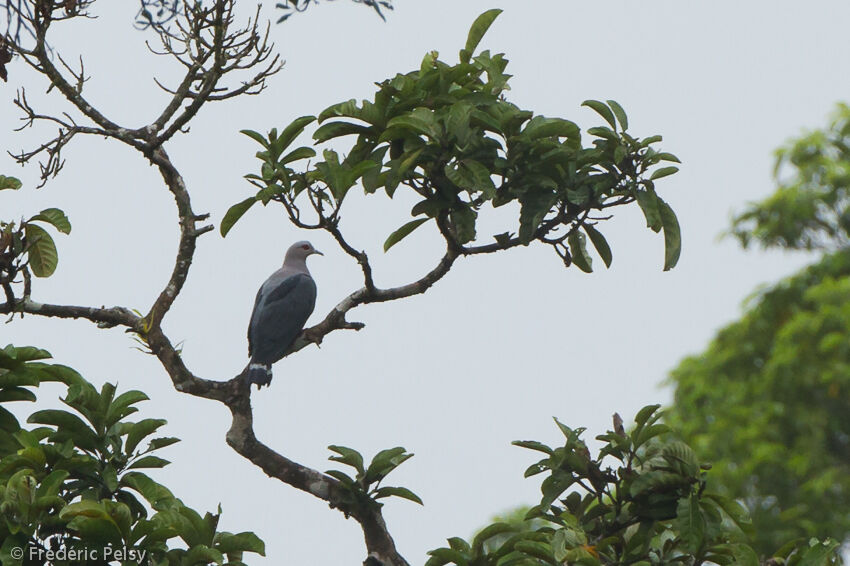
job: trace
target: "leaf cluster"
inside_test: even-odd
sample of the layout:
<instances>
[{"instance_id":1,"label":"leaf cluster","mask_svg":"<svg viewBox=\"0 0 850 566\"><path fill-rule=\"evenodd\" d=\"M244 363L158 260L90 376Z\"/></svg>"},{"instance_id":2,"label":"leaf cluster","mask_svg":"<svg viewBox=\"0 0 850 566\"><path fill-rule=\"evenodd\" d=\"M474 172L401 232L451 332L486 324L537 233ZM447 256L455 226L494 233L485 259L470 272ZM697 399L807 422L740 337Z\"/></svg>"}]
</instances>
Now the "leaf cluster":
<instances>
[{"instance_id":1,"label":"leaf cluster","mask_svg":"<svg viewBox=\"0 0 850 566\"><path fill-rule=\"evenodd\" d=\"M57 208L48 208L33 216L17 223L13 221L0 221L0 284L12 284L20 273L27 277L30 273L37 277L48 277L53 274L58 264L58 255L55 243L50 233L44 227L51 226L63 234L68 234L71 230L71 224L64 212ZM0 190L7 189L15 190L21 188L21 182L15 178L0 175Z\"/></svg>"},{"instance_id":2,"label":"leaf cluster","mask_svg":"<svg viewBox=\"0 0 850 566\"><path fill-rule=\"evenodd\" d=\"M752 527L745 509L736 502L707 490L707 466L701 465L690 447L670 433L670 429L660 422L659 405L652 405L640 410L630 433L618 427L596 438L604 444L594 458L581 436L585 429L573 429L555 420L565 439L563 446L553 448L537 441L516 441L516 445L542 453L544 457L526 470L525 477L546 474L541 486L542 497L539 504L529 510L525 518L535 522L524 524L497 522L481 530L470 543L459 538L449 539L449 546L431 551L427 566L454 564L461 566L525 566L575 564L594 566L605 564L637 564L644 566L675 563L693 565L709 562L720 565L741 564L757 566L760 560L746 541ZM812 545L797 541L783 550L779 558L794 564L803 555L824 566L836 559L834 540Z\"/></svg>"},{"instance_id":3,"label":"leaf cluster","mask_svg":"<svg viewBox=\"0 0 850 566\"><path fill-rule=\"evenodd\" d=\"M281 23L289 19L293 14L306 11L311 4L318 4L318 0L285 0L276 4L276 8L282 11L282 15L278 18L277 23ZM355 3L364 5L372 8L382 20L387 21L381 9L392 10L393 6L390 0L353 0Z\"/></svg>"},{"instance_id":4,"label":"leaf cluster","mask_svg":"<svg viewBox=\"0 0 850 566\"><path fill-rule=\"evenodd\" d=\"M352 476L339 470L329 470L324 473L339 481L346 494L344 508L347 514L354 510L367 510L380 508L383 504L379 499L394 496L409 500L422 505L422 501L417 495L407 488L380 485L386 476L414 455L401 447L396 447L379 451L367 466L362 455L352 448L336 445L332 445L327 448L336 454L328 459L352 467L356 473Z\"/></svg>"},{"instance_id":5,"label":"leaf cluster","mask_svg":"<svg viewBox=\"0 0 850 566\"><path fill-rule=\"evenodd\" d=\"M142 471L163 467L169 462L154 453L179 441L175 438L154 435L166 422L161 419L127 420L139 410L135 405L149 398L139 390L117 394L114 386L107 383L98 391L71 368L42 361L51 357L46 351L33 348L16 348L10 345L0 351L0 403L37 400L32 390L44 382L59 382L68 387L62 402L69 409L50 409L33 412L27 420L37 427L24 429L10 411L0 405L0 541L0 560L5 565L23 564L20 557L14 557L11 549L31 547L46 549L102 549L105 545L145 550L152 565L173 565L242 564L243 552L264 553L264 544L252 532L233 534L217 530L219 514L201 514L186 506L167 489Z\"/></svg>"},{"instance_id":6,"label":"leaf cluster","mask_svg":"<svg viewBox=\"0 0 850 566\"><path fill-rule=\"evenodd\" d=\"M756 242L765 248L778 248L813 250L834 250L847 247L850 242L850 105L839 104L828 127L806 133L777 150L774 175L778 183L778 189L767 198L751 205L733 220L731 234L739 240L744 247Z\"/></svg>"},{"instance_id":7,"label":"leaf cluster","mask_svg":"<svg viewBox=\"0 0 850 566\"><path fill-rule=\"evenodd\" d=\"M275 129L265 136L251 130L242 131L263 146L257 156L262 164L259 172L245 176L258 189L256 194L231 207L220 226L223 235L255 203L281 202L293 223L303 228L337 227L344 198L352 188L360 184L368 195L381 192L391 199L401 191L416 196L410 219L385 239L386 251L422 225L431 224L461 253L481 253L539 241L552 246L567 266L574 264L585 272L593 269L588 240L606 265L611 265L612 251L597 226L611 207L637 202L653 232L665 231L665 270L675 266L680 252L680 231L674 212L655 190L656 181L677 171L676 166L658 166L665 162L679 162L674 155L654 149L661 136L639 138L629 135L627 114L616 101L585 101L606 123L588 130L592 143L583 146L581 129L571 120L541 116L522 109L506 99L509 77L505 55L476 51L478 44L501 10L489 10L475 20L457 64L444 63L435 51L425 55L419 69L381 82L373 100L351 100L331 106L317 116L299 117L279 133ZM477 220L487 209L515 205L519 212L517 224L506 232L492 235L494 243L474 248L471 243L482 240ZM313 146L289 147L314 120L320 125L313 133L314 147L344 139L352 142L345 156L330 148L323 149L319 160ZM318 220L312 223L302 217L301 208L312 210Z\"/></svg>"}]
</instances>

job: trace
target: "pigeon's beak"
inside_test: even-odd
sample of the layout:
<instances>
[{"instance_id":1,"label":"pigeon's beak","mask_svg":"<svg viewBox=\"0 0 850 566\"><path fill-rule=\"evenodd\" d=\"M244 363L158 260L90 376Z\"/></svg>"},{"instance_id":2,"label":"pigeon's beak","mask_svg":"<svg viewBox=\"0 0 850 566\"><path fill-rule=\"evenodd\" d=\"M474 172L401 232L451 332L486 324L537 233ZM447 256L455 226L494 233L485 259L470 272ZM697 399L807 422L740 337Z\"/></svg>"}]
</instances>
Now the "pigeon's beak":
<instances>
[{"instance_id":1,"label":"pigeon's beak","mask_svg":"<svg viewBox=\"0 0 850 566\"><path fill-rule=\"evenodd\" d=\"M324 254L321 252L315 249L314 248L312 253L315 254L323 256Z\"/></svg>"}]
</instances>

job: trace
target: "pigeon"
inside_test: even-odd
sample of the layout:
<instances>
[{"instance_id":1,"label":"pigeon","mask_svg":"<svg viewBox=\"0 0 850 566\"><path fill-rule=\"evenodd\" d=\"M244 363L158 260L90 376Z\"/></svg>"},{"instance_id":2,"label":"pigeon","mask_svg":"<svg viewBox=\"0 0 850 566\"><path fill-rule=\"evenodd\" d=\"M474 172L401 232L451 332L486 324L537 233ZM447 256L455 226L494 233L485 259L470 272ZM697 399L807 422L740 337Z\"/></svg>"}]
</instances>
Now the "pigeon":
<instances>
[{"instance_id":1,"label":"pigeon","mask_svg":"<svg viewBox=\"0 0 850 566\"><path fill-rule=\"evenodd\" d=\"M272 376L272 364L283 358L303 329L315 306L317 287L306 265L307 257L314 254L323 255L307 241L295 242L287 251L282 267L273 273L261 286L257 294L247 333L250 360L242 374L249 385L255 384L260 388L271 383Z\"/></svg>"}]
</instances>

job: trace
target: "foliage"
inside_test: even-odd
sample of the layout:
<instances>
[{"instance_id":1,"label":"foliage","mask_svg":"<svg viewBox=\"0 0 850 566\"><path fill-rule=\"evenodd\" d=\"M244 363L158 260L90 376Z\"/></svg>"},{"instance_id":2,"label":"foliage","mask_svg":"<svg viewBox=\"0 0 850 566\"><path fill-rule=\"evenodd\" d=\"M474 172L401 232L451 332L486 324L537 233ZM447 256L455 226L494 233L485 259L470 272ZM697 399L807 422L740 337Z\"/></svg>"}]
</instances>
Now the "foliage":
<instances>
[{"instance_id":1,"label":"foliage","mask_svg":"<svg viewBox=\"0 0 850 566\"><path fill-rule=\"evenodd\" d=\"M398 447L382 450L375 455L369 465L365 466L363 456L356 450L343 446L331 445L328 449L338 454L329 458L332 461L342 463L354 468L356 474L353 478L344 472L337 470L331 470L324 472L339 481L341 487L346 493L345 507L350 510L374 508L382 506L378 499L394 496L409 500L423 505L422 501L415 493L403 487L380 486L386 476L404 462L413 456L402 447Z\"/></svg>"},{"instance_id":2,"label":"foliage","mask_svg":"<svg viewBox=\"0 0 850 566\"><path fill-rule=\"evenodd\" d=\"M44 229L43 225L49 225L64 234L70 234L71 224L64 212L57 208L48 208L20 223L0 221L0 285L11 285L19 273L27 277L30 273L38 277L48 277L53 274L58 264L58 255L55 243L49 232ZM0 189L19 190L22 183L17 178L0 175Z\"/></svg>"},{"instance_id":3,"label":"foliage","mask_svg":"<svg viewBox=\"0 0 850 566\"><path fill-rule=\"evenodd\" d=\"M630 433L616 429L596 438L604 444L594 459L581 436L585 429L572 429L555 420L566 440L562 447L552 448L537 441L518 441L513 444L543 453L545 457L525 470L526 477L547 473L541 485L542 499L525 517L540 521L534 525L498 522L481 530L471 542L451 537L448 547L433 550L426 566L453 564L468 566L525 566L571 564L597 565L604 564L699 564L704 563L758 565L758 558L746 541L751 528L746 512L739 504L707 489L707 466L701 466L691 448L671 434L667 426L658 422L661 414L655 404L640 410ZM825 565L835 562L837 542L807 544L789 545L779 557L791 564L799 562ZM488 544L497 537L502 537L501 545Z\"/></svg>"},{"instance_id":4,"label":"foliage","mask_svg":"<svg viewBox=\"0 0 850 566\"><path fill-rule=\"evenodd\" d=\"M740 499L749 508L756 529L755 546L764 555L794 537L827 536L846 541L850 536L850 377L850 259L847 253L850 185L850 107L840 104L833 121L825 130L809 132L777 151L778 188L772 196L751 206L734 220L732 232L744 246L756 241L766 248L840 250L822 257L819 262L755 295L740 320L721 330L704 353L685 359L671 375L676 391L670 420L697 449L717 464L716 480L722 492Z\"/></svg>"},{"instance_id":5,"label":"foliage","mask_svg":"<svg viewBox=\"0 0 850 566\"><path fill-rule=\"evenodd\" d=\"M179 0L139 0L140 6L139 11L137 12L135 24L138 29L146 29L152 26L161 26L166 24L177 16L179 9Z\"/></svg>"},{"instance_id":6,"label":"foliage","mask_svg":"<svg viewBox=\"0 0 850 566\"><path fill-rule=\"evenodd\" d=\"M693 565L708 562L721 565L734 564L758 566L758 558L746 540L752 529L746 511L738 503L708 490L707 465L700 465L694 452L659 421L658 404L642 408L635 418L635 427L627 434L621 427L597 437L603 444L594 459L581 436L585 429L573 429L555 420L565 439L563 447L552 448L537 441L516 441L516 445L543 453L545 457L525 470L526 477L547 473L541 485L542 500L525 515L533 522L496 522L483 529L469 542L457 537L448 540L449 546L431 551L427 566L454 564L466 566L528 566L570 564L593 566L604 564L637 564L644 566L675 563ZM830 540L822 542L814 540L787 545L775 558L788 564L834 564L837 560L837 542Z\"/></svg>"},{"instance_id":7,"label":"foliage","mask_svg":"<svg viewBox=\"0 0 850 566\"><path fill-rule=\"evenodd\" d=\"M33 389L46 382L59 382L68 387L63 403L72 410L54 409L35 411L27 421L39 426L27 429L5 407L0 406L0 526L0 561L5 566L23 564L19 556L13 556L13 547L52 550L90 549L104 555L104 547L143 550L150 563L139 559L122 564L180 565L241 564L244 551L264 554L264 545L252 532L233 534L217 530L218 514L201 515L185 505L166 488L141 471L166 466L168 462L153 453L179 440L171 437L152 437L166 421L147 418L133 422L126 418L139 410L134 406L148 397L140 391L128 391L118 395L113 385L106 383L99 392L71 368L42 361L51 357L46 351L31 347L17 348L10 345L0 351L0 403L37 400Z\"/></svg>"},{"instance_id":8,"label":"foliage","mask_svg":"<svg viewBox=\"0 0 850 566\"><path fill-rule=\"evenodd\" d=\"M29 273L38 277L48 277L53 274L58 264L58 252L54 241L49 232L44 229L43 225L50 225L62 233L66 234L70 233L71 225L64 212L57 208L48 208L20 223L0 221L0 283L12 283L18 274Z\"/></svg>"},{"instance_id":9,"label":"foliage","mask_svg":"<svg viewBox=\"0 0 850 566\"><path fill-rule=\"evenodd\" d=\"M839 252L762 292L753 301L742 318L720 331L703 354L685 359L671 374L677 392L670 420L700 452L715 461L717 483L727 495L740 498L749 509L756 527L756 546L763 554L796 537L829 536L842 540L850 535L850 388L850 254Z\"/></svg>"},{"instance_id":10,"label":"foliage","mask_svg":"<svg viewBox=\"0 0 850 566\"><path fill-rule=\"evenodd\" d=\"M276 8L283 11L283 16L282 14L276 22L281 23L285 21L295 13L304 11L312 4L318 4L318 0L285 0L276 4ZM393 6L391 0L352 0L356 3L365 5L374 9L376 13L380 16L382 20L387 21L381 9L392 10Z\"/></svg>"},{"instance_id":11,"label":"foliage","mask_svg":"<svg viewBox=\"0 0 850 566\"><path fill-rule=\"evenodd\" d=\"M454 248L465 254L498 250L539 241L552 246L567 266L574 264L584 271L592 270L588 239L607 266L612 260L611 250L596 226L609 208L637 201L652 231L664 230L666 250L664 268L674 267L680 254L680 231L674 212L655 190L655 181L676 172L675 166L656 167L663 162L679 162L675 156L653 149L660 136L637 138L627 133L628 120L620 104L588 100L583 104L598 113L607 124L588 129L593 145L583 146L579 126L568 120L535 115L505 100L509 77L504 56L486 51L474 54L480 40L501 10L489 10L474 21L458 64L450 65L440 60L436 52L428 53L417 70L381 82L373 100L341 102L314 116L298 118L281 131L273 130L266 137L254 131L243 131L264 148L256 155L262 162L261 172L245 176L259 189L256 194L231 207L220 226L225 235L254 203L282 202L294 224L306 228L336 228L347 192L360 182L368 195L383 190L390 199L401 189L418 197L409 221L387 237L384 246L387 250L423 224L433 224ZM496 243L475 247L469 245L478 239L477 218L489 208L513 204L520 209L517 226L493 237ZM298 136L315 121L322 125L312 133L316 146L354 135L354 142L344 157L328 147L317 161L313 147L289 148ZM300 214L303 207L310 207L319 219L311 225Z\"/></svg>"},{"instance_id":12,"label":"foliage","mask_svg":"<svg viewBox=\"0 0 850 566\"><path fill-rule=\"evenodd\" d=\"M777 150L775 176L779 185L777 190L765 200L753 204L734 220L732 233L745 247L754 241L765 247L775 247L810 250L815 249L833 250L845 247L850 243L850 106L839 104L831 123L826 129L809 132Z\"/></svg>"}]
</instances>

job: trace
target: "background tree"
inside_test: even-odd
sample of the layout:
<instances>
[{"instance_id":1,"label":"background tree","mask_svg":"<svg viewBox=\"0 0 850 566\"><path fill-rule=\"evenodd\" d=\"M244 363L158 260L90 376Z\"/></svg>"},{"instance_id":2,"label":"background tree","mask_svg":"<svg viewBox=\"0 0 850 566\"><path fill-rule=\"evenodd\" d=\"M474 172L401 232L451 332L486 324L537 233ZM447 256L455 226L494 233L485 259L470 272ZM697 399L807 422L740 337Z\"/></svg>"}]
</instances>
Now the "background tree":
<instances>
[{"instance_id":1,"label":"background tree","mask_svg":"<svg viewBox=\"0 0 850 566\"><path fill-rule=\"evenodd\" d=\"M850 536L850 429L850 255L848 251L848 189L850 185L850 108L841 104L828 128L805 134L777 151L777 192L761 202L752 205L734 220L732 232L745 247L755 242L766 248L821 250L825 253L817 262L790 277L756 293L748 303L743 318L721 330L704 353L685 359L671 375L677 391L670 421L695 448L715 464L715 476L724 493L744 501L753 519L756 547L765 555L790 538L828 535L844 541Z\"/></svg>"}]
</instances>

